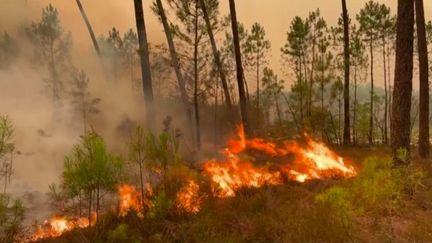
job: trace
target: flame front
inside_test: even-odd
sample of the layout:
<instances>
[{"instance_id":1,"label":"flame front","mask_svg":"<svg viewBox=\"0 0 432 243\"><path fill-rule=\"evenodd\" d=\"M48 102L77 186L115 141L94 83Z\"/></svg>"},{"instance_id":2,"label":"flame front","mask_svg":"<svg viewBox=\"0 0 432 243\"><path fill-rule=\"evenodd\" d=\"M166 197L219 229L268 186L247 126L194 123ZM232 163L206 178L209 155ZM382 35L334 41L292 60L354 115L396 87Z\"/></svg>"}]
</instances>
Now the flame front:
<instances>
[{"instance_id":1,"label":"flame front","mask_svg":"<svg viewBox=\"0 0 432 243\"><path fill-rule=\"evenodd\" d=\"M226 197L233 197L240 188L249 187L253 187L258 188L267 185L277 185L282 184L285 178L302 183L308 180L337 177L351 177L357 175L354 167L346 164L345 160L327 147L324 143L318 142L307 136L305 145L301 145L294 141L288 141L279 146L272 142L260 138L246 139L241 125L238 131L237 138L228 141L228 147L224 149L225 161L219 162L214 160L204 163L204 172L211 180L214 195L221 198ZM253 150L267 157L282 162L275 164L277 169L271 169L269 165L263 166L255 166L250 159L242 157L241 153L247 149ZM287 156L292 156L294 160L288 161Z\"/></svg>"},{"instance_id":2,"label":"flame front","mask_svg":"<svg viewBox=\"0 0 432 243\"><path fill-rule=\"evenodd\" d=\"M279 145L260 138L246 139L241 125L238 131L237 137L228 141L228 145L223 152L225 157L224 161L209 160L203 164L203 175L210 179L213 195L220 198L233 197L240 188L258 188L268 185L281 185L287 179L302 183L309 180L342 177L348 178L355 176L357 172L353 166L348 164L343 158L330 149L326 145L307 136L304 145L294 141L287 141ZM139 217L143 217L143 207L152 208L154 205L150 198L153 196L152 186L147 183L144 188L146 198L142 199L142 194L132 185L123 184L118 187L119 203L119 216L125 216L132 210L136 212ZM76 228L85 228L91 226L88 218L80 218L73 220L62 217L53 217L37 229L33 236L23 242L35 241L52 237L57 237ZM187 213L198 213L201 209L201 205L205 197L196 181L188 180L178 192L176 196L176 207ZM252 150L278 163L255 166L251 158L243 155L246 150ZM92 219L92 224L96 221Z\"/></svg>"},{"instance_id":3,"label":"flame front","mask_svg":"<svg viewBox=\"0 0 432 243\"><path fill-rule=\"evenodd\" d=\"M193 180L189 180L180 190L177 194L176 198L176 202L177 208L178 208L188 213L196 213L200 211L203 198L199 193L200 189L199 185L194 181Z\"/></svg>"},{"instance_id":4,"label":"flame front","mask_svg":"<svg viewBox=\"0 0 432 243\"><path fill-rule=\"evenodd\" d=\"M133 210L139 214L141 217L142 215L143 207L142 198L140 192L137 191L135 187L130 185L124 184L125 185L120 185L118 188L119 200L119 216L123 217L127 215L129 211Z\"/></svg>"},{"instance_id":5,"label":"flame front","mask_svg":"<svg viewBox=\"0 0 432 243\"><path fill-rule=\"evenodd\" d=\"M42 226L38 226L34 234L27 239L23 240L23 242L31 242L36 241L47 238L59 237L66 232L79 228L86 228L90 226L89 219L84 217L73 219L69 219L65 217L61 216L55 216L48 220L46 220ZM92 216L92 225L96 220L96 216L94 213Z\"/></svg>"}]
</instances>

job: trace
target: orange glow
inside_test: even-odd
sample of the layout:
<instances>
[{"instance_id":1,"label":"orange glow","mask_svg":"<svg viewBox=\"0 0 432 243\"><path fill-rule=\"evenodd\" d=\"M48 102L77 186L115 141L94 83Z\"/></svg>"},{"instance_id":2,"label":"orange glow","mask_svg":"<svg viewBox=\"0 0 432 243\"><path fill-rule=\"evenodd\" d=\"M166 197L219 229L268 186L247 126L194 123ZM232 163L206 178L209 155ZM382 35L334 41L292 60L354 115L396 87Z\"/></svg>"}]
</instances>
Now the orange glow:
<instances>
[{"instance_id":1,"label":"orange glow","mask_svg":"<svg viewBox=\"0 0 432 243\"><path fill-rule=\"evenodd\" d=\"M355 167L347 165L345 160L327 147L324 143L319 142L307 136L305 145L301 145L294 141L289 141L285 142L280 146L272 142L260 138L246 139L241 125L238 130L237 138L229 140L227 148L224 149L225 160L220 162L215 160L207 161L204 165L204 174L210 178L212 183L212 189L215 196L220 197L233 197L240 188L249 187L253 187L258 188L267 185L278 185L283 183L283 177L301 183L309 180L316 179L339 177L351 177L356 175ZM278 161L276 169L270 169L269 166L255 166L254 163L240 154L247 149L253 150L273 160ZM287 156L292 156L293 160L288 160Z\"/></svg>"},{"instance_id":2,"label":"orange glow","mask_svg":"<svg viewBox=\"0 0 432 243\"><path fill-rule=\"evenodd\" d=\"M119 216L123 217L127 215L130 210L134 210L141 217L143 216L142 211L143 213L143 205L142 200L141 193L137 191L135 187L130 185L125 184L118 186L119 202Z\"/></svg>"},{"instance_id":3,"label":"orange glow","mask_svg":"<svg viewBox=\"0 0 432 243\"><path fill-rule=\"evenodd\" d=\"M195 181L191 180L190 180L183 186L177 194L176 199L176 204L178 208L188 213L196 213L200 211L203 198L202 196L199 196L200 187L199 186Z\"/></svg>"},{"instance_id":4,"label":"orange glow","mask_svg":"<svg viewBox=\"0 0 432 243\"><path fill-rule=\"evenodd\" d=\"M69 219L63 216L55 216L50 219L45 221L43 225L38 227L33 235L27 239L23 240L23 242L32 242L47 238L58 237L64 233L78 228L86 228L90 226L89 219L84 217L79 218L75 219ZM92 225L96 220L96 214L92 214Z\"/></svg>"}]
</instances>

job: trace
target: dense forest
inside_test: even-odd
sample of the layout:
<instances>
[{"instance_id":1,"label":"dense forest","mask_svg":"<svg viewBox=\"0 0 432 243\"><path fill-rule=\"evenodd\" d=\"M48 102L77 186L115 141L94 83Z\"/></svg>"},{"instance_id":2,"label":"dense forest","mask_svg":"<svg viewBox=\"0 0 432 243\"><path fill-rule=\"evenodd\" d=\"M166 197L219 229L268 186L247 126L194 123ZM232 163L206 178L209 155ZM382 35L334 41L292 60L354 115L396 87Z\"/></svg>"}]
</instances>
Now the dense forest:
<instances>
[{"instance_id":1,"label":"dense forest","mask_svg":"<svg viewBox=\"0 0 432 243\"><path fill-rule=\"evenodd\" d=\"M96 29L91 14L99 9L86 8L86 0L72 1L79 18L74 20L87 38L78 42L62 22L71 15L63 14L53 1L41 9L36 18L24 21L14 31L0 31L0 242L382 242L432 242L432 171L430 153L430 123L429 74L432 70L432 21L427 20L428 6L423 0L398 0L394 9L380 1L364 0L359 11L353 12L350 0L334 1L338 15L329 20L316 3L307 15L287 17L281 47L271 41L263 23L244 24L238 16L240 0L154 0L150 6L141 0L133 0L134 25L127 29L118 28ZM148 19L155 16L162 31L161 40L153 42ZM31 1L4 2L24 9Z\"/></svg>"}]
</instances>

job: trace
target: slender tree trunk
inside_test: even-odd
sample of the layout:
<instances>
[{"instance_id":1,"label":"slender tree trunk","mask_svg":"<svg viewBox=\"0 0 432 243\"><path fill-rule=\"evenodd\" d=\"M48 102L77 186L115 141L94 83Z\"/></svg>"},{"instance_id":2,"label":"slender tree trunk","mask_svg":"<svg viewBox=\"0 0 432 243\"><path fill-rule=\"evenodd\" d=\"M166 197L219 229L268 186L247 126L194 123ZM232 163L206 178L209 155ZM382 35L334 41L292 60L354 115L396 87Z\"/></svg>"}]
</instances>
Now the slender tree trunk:
<instances>
[{"instance_id":1,"label":"slender tree trunk","mask_svg":"<svg viewBox=\"0 0 432 243\"><path fill-rule=\"evenodd\" d=\"M88 215L89 223L91 226L92 210L92 190L90 190L89 196L88 211Z\"/></svg>"},{"instance_id":2,"label":"slender tree trunk","mask_svg":"<svg viewBox=\"0 0 432 243\"><path fill-rule=\"evenodd\" d=\"M430 155L430 147L429 124L429 71L428 52L426 35L425 24L424 7L423 0L415 0L415 6L417 27L418 49L419 62L420 76L420 91L419 110L420 108L419 117L419 146L418 150L419 154L422 158L428 158Z\"/></svg>"},{"instance_id":3,"label":"slender tree trunk","mask_svg":"<svg viewBox=\"0 0 432 243\"><path fill-rule=\"evenodd\" d=\"M383 135L384 144L388 144L388 91L387 72L387 64L386 45L386 40L384 36L383 37L382 39L383 43L383 56L384 76L384 89L385 93L384 110L384 122Z\"/></svg>"},{"instance_id":4,"label":"slender tree trunk","mask_svg":"<svg viewBox=\"0 0 432 243\"><path fill-rule=\"evenodd\" d=\"M141 67L143 87L143 92L145 101L146 109L146 119L148 127L153 127L154 111L154 102L152 82L150 62L149 56L149 52L144 14L142 0L134 0L135 13L137 30L139 42L139 53L141 61Z\"/></svg>"},{"instance_id":5,"label":"slender tree trunk","mask_svg":"<svg viewBox=\"0 0 432 243\"><path fill-rule=\"evenodd\" d=\"M392 110L391 137L393 157L398 165L410 162L401 160L405 158L399 158L398 153L402 148L409 153L410 149L410 122L412 89L413 67L413 43L414 21L414 0L398 0L397 28L396 51L396 60Z\"/></svg>"},{"instance_id":6,"label":"slender tree trunk","mask_svg":"<svg viewBox=\"0 0 432 243\"><path fill-rule=\"evenodd\" d=\"M90 35L95 50L97 54L100 59L102 58L100 49L92 27L84 9L82 5L80 0L76 0L78 7L86 25Z\"/></svg>"},{"instance_id":7,"label":"slender tree trunk","mask_svg":"<svg viewBox=\"0 0 432 243\"><path fill-rule=\"evenodd\" d=\"M201 141L200 122L198 93L198 84L199 80L198 65L198 49L199 45L198 34L198 27L199 21L198 23L199 18L198 13L199 6L198 5L198 0L195 0L195 28L194 49L194 100L195 122L195 129L196 143L196 147L197 151L201 151Z\"/></svg>"},{"instance_id":8,"label":"slender tree trunk","mask_svg":"<svg viewBox=\"0 0 432 243\"><path fill-rule=\"evenodd\" d=\"M346 4L346 0L342 0L343 17L344 27L344 67L345 71L344 90L344 123L343 140L343 144L346 145L351 143L350 126L350 89L349 91L350 85L350 49L349 44L350 46L349 29L349 19L348 12Z\"/></svg>"},{"instance_id":9,"label":"slender tree trunk","mask_svg":"<svg viewBox=\"0 0 432 243\"><path fill-rule=\"evenodd\" d=\"M369 140L369 144L373 144L373 136L374 124L373 120L374 114L374 65L373 46L373 38L371 35L370 44L370 62L371 60L370 67L371 82L370 99L370 111L369 130L368 138ZM410 1L412 0L408 0Z\"/></svg>"},{"instance_id":10,"label":"slender tree trunk","mask_svg":"<svg viewBox=\"0 0 432 243\"><path fill-rule=\"evenodd\" d=\"M391 53L391 48L389 43L387 50L387 69L388 75L387 73L388 87L388 126L390 129L391 125L391 119L392 113L391 109L392 105L392 95L391 70L391 57L390 59Z\"/></svg>"},{"instance_id":11,"label":"slender tree trunk","mask_svg":"<svg viewBox=\"0 0 432 243\"><path fill-rule=\"evenodd\" d=\"M188 118L191 123L192 120L192 113L186 89L186 83L184 77L180 68L180 64L175 45L174 44L172 32L166 16L162 1L163 0L156 0L156 5L160 19L162 23L167 41L170 53L171 58L171 62L175 72L178 84L180 91L180 95Z\"/></svg>"},{"instance_id":12,"label":"slender tree trunk","mask_svg":"<svg viewBox=\"0 0 432 243\"><path fill-rule=\"evenodd\" d=\"M354 101L353 118L353 125L352 123L353 131L353 144L356 145L357 143L357 134L356 130L357 116L357 79L357 63L354 67Z\"/></svg>"},{"instance_id":13,"label":"slender tree trunk","mask_svg":"<svg viewBox=\"0 0 432 243\"><path fill-rule=\"evenodd\" d=\"M206 23L207 30L211 44L215 63L218 69L220 79L221 79L222 86L225 98L225 101L228 108L228 110L232 111L232 102L231 97L229 91L228 83L222 61L221 59L219 50L218 50L212 27L210 21L206 5L204 0L200 0L200 4L202 9L204 18Z\"/></svg>"},{"instance_id":14,"label":"slender tree trunk","mask_svg":"<svg viewBox=\"0 0 432 243\"><path fill-rule=\"evenodd\" d=\"M259 54L257 54L257 65L256 69L257 68L256 72L257 78L256 83L257 87L256 89L257 97L257 108L259 112L260 104L260 63Z\"/></svg>"},{"instance_id":15,"label":"slender tree trunk","mask_svg":"<svg viewBox=\"0 0 432 243\"><path fill-rule=\"evenodd\" d=\"M237 71L237 80L238 86L242 121L244 128L245 133L247 136L251 134L250 126L248 116L248 111L245 91L244 86L244 76L241 57L240 40L239 41L238 25L236 13L235 0L229 0L230 9L231 17L231 22L233 34L233 38L235 51Z\"/></svg>"},{"instance_id":16,"label":"slender tree trunk","mask_svg":"<svg viewBox=\"0 0 432 243\"><path fill-rule=\"evenodd\" d=\"M143 163L139 163L140 180L141 190L141 198L142 202L141 202L143 210L145 208L145 204L144 201L145 197L144 184L143 167Z\"/></svg>"},{"instance_id":17,"label":"slender tree trunk","mask_svg":"<svg viewBox=\"0 0 432 243\"><path fill-rule=\"evenodd\" d=\"M314 27L314 33L312 39L313 39L312 48L312 57L311 70L309 80L309 85L308 104L308 117L311 118L312 112L312 103L313 89L314 77L315 65L316 59L315 61L316 42L316 31Z\"/></svg>"}]
</instances>

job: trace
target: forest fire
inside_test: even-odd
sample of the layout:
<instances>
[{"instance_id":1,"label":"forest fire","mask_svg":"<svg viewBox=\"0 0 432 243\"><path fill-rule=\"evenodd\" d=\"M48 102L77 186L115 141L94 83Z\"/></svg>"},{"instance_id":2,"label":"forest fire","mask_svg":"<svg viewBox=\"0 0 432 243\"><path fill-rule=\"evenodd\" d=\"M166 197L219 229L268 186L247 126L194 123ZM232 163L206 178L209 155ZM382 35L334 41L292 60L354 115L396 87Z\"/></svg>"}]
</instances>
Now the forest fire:
<instances>
[{"instance_id":1,"label":"forest fire","mask_svg":"<svg viewBox=\"0 0 432 243\"><path fill-rule=\"evenodd\" d=\"M236 137L229 140L227 146L224 150L225 161L220 162L215 160L207 161L203 167L203 175L210 179L213 196L221 198L234 197L239 189L249 187L258 188L268 185L280 185L289 180L303 183L309 180L343 177L347 178L355 176L357 172L353 166L346 163L345 159L338 155L324 144L305 135L305 143L301 144L295 141L286 141L280 145L258 138L248 139L244 136L243 127L240 126ZM147 183L144 188L147 198L143 201L141 192L131 185L123 184L118 186L119 206L118 216L123 217L133 210L139 217L144 218L144 205L149 208L154 207L151 197L153 193L151 185ZM85 228L90 226L88 218L78 218L74 220L70 220L65 217L53 217L36 230L33 236L24 242L35 241L46 238L57 237L68 231L78 228ZM177 193L175 202L177 209L187 213L198 213L205 196L200 190L199 184L193 180L187 180ZM258 159L244 153L251 151L258 155L263 156L276 163L258 166L253 163Z\"/></svg>"},{"instance_id":2,"label":"forest fire","mask_svg":"<svg viewBox=\"0 0 432 243\"><path fill-rule=\"evenodd\" d=\"M286 141L280 146L260 138L246 139L241 125L238 130L237 138L231 139L228 143L228 147L224 149L225 161L219 162L214 160L204 163L204 172L211 180L213 193L218 197L222 198L235 196L236 191L245 187L253 187L258 188L267 185L278 185L283 183L285 179L288 179L302 183L308 180L338 177L351 177L356 175L356 171L354 167L346 164L345 160L330 149L324 144L306 136L306 143L302 145L294 141ZM253 163L254 159L242 154L245 150L252 150L265 156L271 160L282 161L273 165L255 166Z\"/></svg>"}]
</instances>

